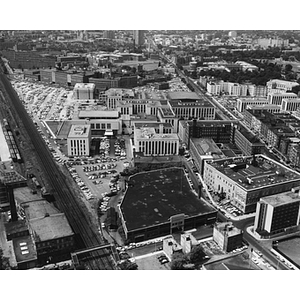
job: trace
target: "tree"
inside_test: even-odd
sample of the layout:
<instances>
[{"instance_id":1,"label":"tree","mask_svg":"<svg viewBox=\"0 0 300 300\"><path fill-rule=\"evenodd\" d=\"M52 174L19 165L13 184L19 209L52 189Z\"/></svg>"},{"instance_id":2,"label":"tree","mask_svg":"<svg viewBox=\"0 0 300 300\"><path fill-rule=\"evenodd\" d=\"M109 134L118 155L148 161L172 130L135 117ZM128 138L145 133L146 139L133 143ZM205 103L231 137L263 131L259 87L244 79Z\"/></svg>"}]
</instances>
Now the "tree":
<instances>
[{"instance_id":1,"label":"tree","mask_svg":"<svg viewBox=\"0 0 300 300\"><path fill-rule=\"evenodd\" d=\"M288 64L286 64L285 67L285 73L287 73L291 72L293 68L292 65Z\"/></svg>"},{"instance_id":2,"label":"tree","mask_svg":"<svg viewBox=\"0 0 300 300\"><path fill-rule=\"evenodd\" d=\"M199 263L198 264L202 261L205 256L205 254L202 249L201 245L197 245L193 247L190 254L190 262L195 264Z\"/></svg>"},{"instance_id":3,"label":"tree","mask_svg":"<svg viewBox=\"0 0 300 300\"><path fill-rule=\"evenodd\" d=\"M171 269L174 270L183 270L185 269L184 266L185 265L189 262L187 255L183 254L184 253L175 252L174 254L173 252L171 263Z\"/></svg>"},{"instance_id":4,"label":"tree","mask_svg":"<svg viewBox=\"0 0 300 300\"><path fill-rule=\"evenodd\" d=\"M119 265L122 271L123 270L136 270L138 269L138 265L137 264L132 262L128 259L125 260L121 263Z\"/></svg>"},{"instance_id":5,"label":"tree","mask_svg":"<svg viewBox=\"0 0 300 300\"><path fill-rule=\"evenodd\" d=\"M9 258L4 256L3 251L0 247L0 270L8 270L10 269Z\"/></svg>"}]
</instances>

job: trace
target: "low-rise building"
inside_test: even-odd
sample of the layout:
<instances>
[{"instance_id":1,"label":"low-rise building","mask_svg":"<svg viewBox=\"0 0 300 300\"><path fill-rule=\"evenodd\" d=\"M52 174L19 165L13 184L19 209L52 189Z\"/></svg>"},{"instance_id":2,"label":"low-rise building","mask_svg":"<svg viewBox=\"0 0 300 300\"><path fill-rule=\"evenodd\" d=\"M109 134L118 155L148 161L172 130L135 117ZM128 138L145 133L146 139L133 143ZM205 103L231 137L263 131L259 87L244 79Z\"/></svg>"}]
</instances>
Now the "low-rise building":
<instances>
[{"instance_id":1,"label":"low-rise building","mask_svg":"<svg viewBox=\"0 0 300 300\"><path fill-rule=\"evenodd\" d=\"M70 254L75 248L75 235L68 222L64 213L62 213L46 200L42 199L20 203L24 211L29 230L34 242L37 255L38 263L42 265L51 262L56 262L70 259Z\"/></svg>"},{"instance_id":2,"label":"low-rise building","mask_svg":"<svg viewBox=\"0 0 300 300\"><path fill-rule=\"evenodd\" d=\"M203 174L205 162L207 160L211 160L215 159L224 158L225 156L222 151L221 151L213 140L214 139L202 138L191 138L190 145L190 153L193 159L195 165L199 171L202 176Z\"/></svg>"},{"instance_id":3,"label":"low-rise building","mask_svg":"<svg viewBox=\"0 0 300 300\"><path fill-rule=\"evenodd\" d=\"M261 143L258 137L244 127L243 126L239 126L235 133L234 137L234 141L237 147L242 151L244 155L251 155L258 154L262 153L262 152L265 147L266 146L262 143Z\"/></svg>"},{"instance_id":4,"label":"low-rise building","mask_svg":"<svg viewBox=\"0 0 300 300\"><path fill-rule=\"evenodd\" d=\"M95 99L95 84L91 83L76 83L73 90L73 95L74 99L79 100Z\"/></svg>"},{"instance_id":5,"label":"low-rise building","mask_svg":"<svg viewBox=\"0 0 300 300\"><path fill-rule=\"evenodd\" d=\"M214 225L213 234L213 239L219 246L222 250L226 252L230 252L242 246L243 241L243 237L242 230L237 228L233 226L232 222L227 222L223 223L217 223Z\"/></svg>"},{"instance_id":6,"label":"low-rise building","mask_svg":"<svg viewBox=\"0 0 300 300\"><path fill-rule=\"evenodd\" d=\"M91 132L91 125L72 125L67 139L68 155L71 156L89 156L90 152Z\"/></svg>"},{"instance_id":7,"label":"low-rise building","mask_svg":"<svg viewBox=\"0 0 300 300\"><path fill-rule=\"evenodd\" d=\"M173 254L176 253L182 253L182 246L176 242L177 241L173 238L171 237L163 240L163 250L168 258L171 259Z\"/></svg>"},{"instance_id":8,"label":"low-rise building","mask_svg":"<svg viewBox=\"0 0 300 300\"><path fill-rule=\"evenodd\" d=\"M178 155L179 151L179 139L177 133L156 133L155 128L147 126L142 127L138 128L135 127L134 132L134 144L136 151L142 153L146 156L157 156L174 155Z\"/></svg>"}]
</instances>

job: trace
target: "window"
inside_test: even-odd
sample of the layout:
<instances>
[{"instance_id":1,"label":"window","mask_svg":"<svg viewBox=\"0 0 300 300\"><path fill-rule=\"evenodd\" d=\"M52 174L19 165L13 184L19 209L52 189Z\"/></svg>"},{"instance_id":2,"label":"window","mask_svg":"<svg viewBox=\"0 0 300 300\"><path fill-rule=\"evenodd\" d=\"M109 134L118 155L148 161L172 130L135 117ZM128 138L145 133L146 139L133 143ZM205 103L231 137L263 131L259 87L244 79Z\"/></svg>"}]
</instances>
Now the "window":
<instances>
[{"instance_id":1,"label":"window","mask_svg":"<svg viewBox=\"0 0 300 300\"><path fill-rule=\"evenodd\" d=\"M105 130L105 123L102 123L101 125L101 129Z\"/></svg>"},{"instance_id":2,"label":"window","mask_svg":"<svg viewBox=\"0 0 300 300\"><path fill-rule=\"evenodd\" d=\"M96 129L100 129L100 124L96 124Z\"/></svg>"},{"instance_id":3,"label":"window","mask_svg":"<svg viewBox=\"0 0 300 300\"><path fill-rule=\"evenodd\" d=\"M107 129L111 129L111 124L109 122L107 125Z\"/></svg>"}]
</instances>

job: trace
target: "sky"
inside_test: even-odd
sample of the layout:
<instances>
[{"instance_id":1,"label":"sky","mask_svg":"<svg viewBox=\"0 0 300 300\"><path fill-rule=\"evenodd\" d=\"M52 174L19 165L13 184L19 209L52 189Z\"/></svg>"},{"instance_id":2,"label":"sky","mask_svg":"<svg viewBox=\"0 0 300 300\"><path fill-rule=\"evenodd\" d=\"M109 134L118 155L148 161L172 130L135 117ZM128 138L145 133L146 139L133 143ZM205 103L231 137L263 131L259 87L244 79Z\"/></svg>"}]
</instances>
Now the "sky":
<instances>
[{"instance_id":1,"label":"sky","mask_svg":"<svg viewBox=\"0 0 300 300\"><path fill-rule=\"evenodd\" d=\"M25 1L19 0L15 1L2 1L0 25L1 29L69 29L85 30L102 29L197 29L222 29L226 30L243 29L287 29L300 29L300 23L296 15L291 12L296 10L300 5L294 0L288 0L283 2L254 0L248 1L229 0L225 1L218 0L210 1L193 0L181 1L160 0L144 1L135 0L91 1L60 1L56 0L46 1L29 0Z\"/></svg>"}]
</instances>

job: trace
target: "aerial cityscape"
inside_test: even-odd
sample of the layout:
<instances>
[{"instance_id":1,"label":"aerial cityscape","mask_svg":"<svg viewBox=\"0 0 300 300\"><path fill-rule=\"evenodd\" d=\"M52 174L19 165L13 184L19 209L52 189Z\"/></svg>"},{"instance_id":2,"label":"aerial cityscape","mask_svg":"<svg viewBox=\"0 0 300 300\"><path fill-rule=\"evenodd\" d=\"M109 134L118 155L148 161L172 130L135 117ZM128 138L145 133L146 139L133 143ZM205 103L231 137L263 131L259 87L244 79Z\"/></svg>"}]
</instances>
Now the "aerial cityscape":
<instances>
[{"instance_id":1,"label":"aerial cityscape","mask_svg":"<svg viewBox=\"0 0 300 300\"><path fill-rule=\"evenodd\" d=\"M275 270L300 270L300 30L0 30L0 270Z\"/></svg>"}]
</instances>

